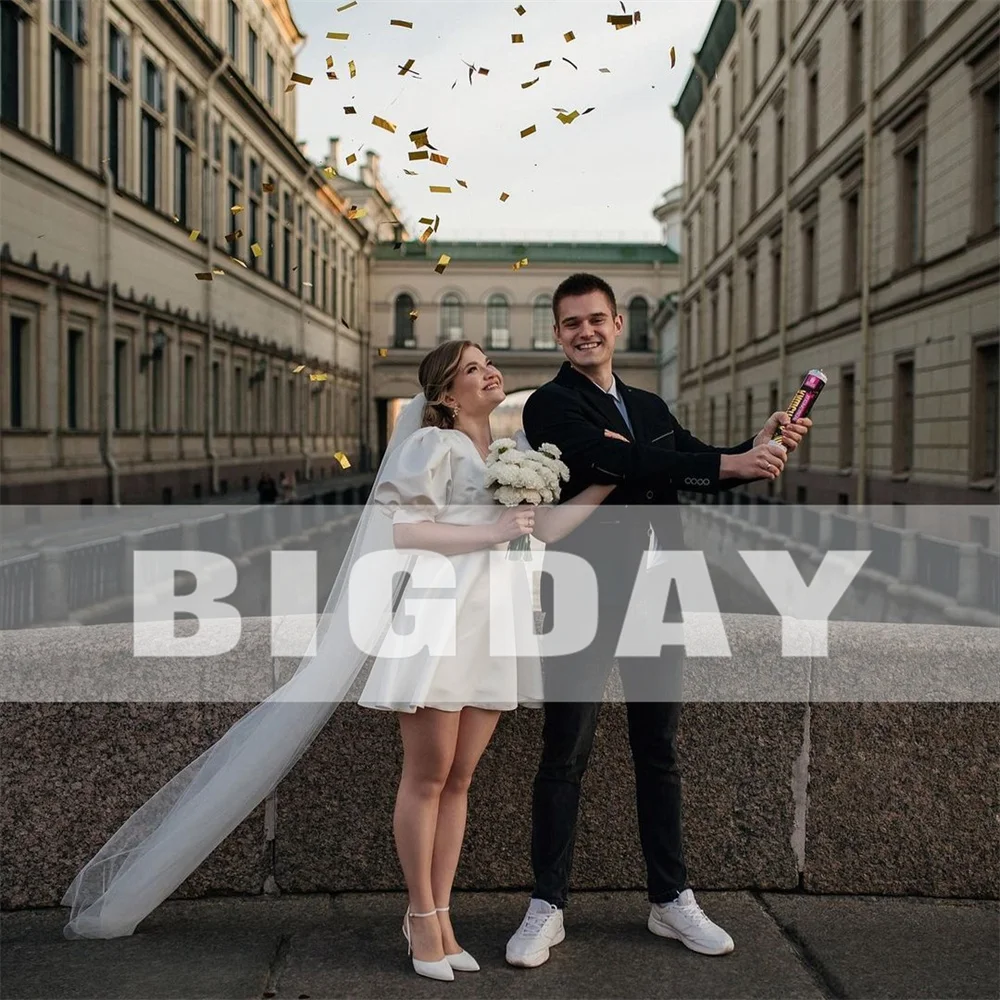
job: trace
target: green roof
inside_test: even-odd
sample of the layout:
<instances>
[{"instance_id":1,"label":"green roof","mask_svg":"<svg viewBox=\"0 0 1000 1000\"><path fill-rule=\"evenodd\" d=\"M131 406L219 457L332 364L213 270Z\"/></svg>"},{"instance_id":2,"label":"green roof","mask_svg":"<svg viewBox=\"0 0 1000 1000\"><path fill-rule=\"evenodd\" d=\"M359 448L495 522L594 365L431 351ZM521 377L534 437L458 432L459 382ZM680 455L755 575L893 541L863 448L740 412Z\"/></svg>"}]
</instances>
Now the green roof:
<instances>
[{"instance_id":1,"label":"green roof","mask_svg":"<svg viewBox=\"0 0 1000 1000\"><path fill-rule=\"evenodd\" d=\"M713 80L736 32L736 0L720 0L701 49L695 55L695 61L709 81ZM673 107L674 115L687 131L700 105L703 96L701 77L697 68L692 68L684 88L677 102ZM739 0L745 12L751 0Z\"/></svg>"},{"instance_id":2,"label":"green roof","mask_svg":"<svg viewBox=\"0 0 1000 1000\"><path fill-rule=\"evenodd\" d=\"M375 259L382 260L413 258L437 260L441 254L447 254L454 263L483 262L502 262L511 264L524 258L536 263L603 264L627 264L661 262L667 264L676 264L679 259L677 253L667 245L656 243L526 243L484 242L439 242L432 240L425 244L418 241L405 242L398 250L391 241L378 243L375 248Z\"/></svg>"}]
</instances>

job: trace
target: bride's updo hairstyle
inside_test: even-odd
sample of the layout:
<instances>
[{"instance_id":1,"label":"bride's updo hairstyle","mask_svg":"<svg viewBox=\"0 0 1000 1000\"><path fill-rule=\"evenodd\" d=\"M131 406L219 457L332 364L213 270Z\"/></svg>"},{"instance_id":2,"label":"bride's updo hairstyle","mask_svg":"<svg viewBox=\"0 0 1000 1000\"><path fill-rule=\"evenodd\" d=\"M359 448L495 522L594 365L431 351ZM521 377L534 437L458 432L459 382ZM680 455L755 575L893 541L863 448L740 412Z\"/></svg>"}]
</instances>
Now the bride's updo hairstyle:
<instances>
[{"instance_id":1,"label":"bride's updo hairstyle","mask_svg":"<svg viewBox=\"0 0 1000 1000\"><path fill-rule=\"evenodd\" d=\"M441 401L442 397L452 386L460 365L462 355L467 347L479 347L470 340L444 341L424 357L419 367L418 378L427 401L422 418L422 427L430 426L446 429L454 429L454 416L450 408Z\"/></svg>"}]
</instances>

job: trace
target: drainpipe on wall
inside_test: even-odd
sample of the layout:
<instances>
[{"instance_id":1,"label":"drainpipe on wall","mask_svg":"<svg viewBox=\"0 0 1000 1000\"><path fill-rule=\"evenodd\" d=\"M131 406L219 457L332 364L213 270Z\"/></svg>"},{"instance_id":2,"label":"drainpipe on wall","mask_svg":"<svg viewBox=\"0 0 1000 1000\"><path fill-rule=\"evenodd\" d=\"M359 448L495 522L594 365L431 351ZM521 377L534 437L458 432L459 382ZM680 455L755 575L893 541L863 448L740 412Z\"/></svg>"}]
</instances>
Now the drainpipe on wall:
<instances>
[{"instance_id":1,"label":"drainpipe on wall","mask_svg":"<svg viewBox=\"0 0 1000 1000\"><path fill-rule=\"evenodd\" d=\"M868 468L869 410L872 342L870 313L871 307L872 210L874 181L874 107L877 40L876 35L877 19L874 3L866 6L868 23L869 55L866 80L864 148L862 170L862 218L860 330L861 350L861 411L859 423L859 445L857 505L863 508L867 502Z\"/></svg>"},{"instance_id":2,"label":"drainpipe on wall","mask_svg":"<svg viewBox=\"0 0 1000 1000\"><path fill-rule=\"evenodd\" d=\"M707 231L705 216L706 193L705 184L707 173L706 165L702 164L700 183L701 195L699 206L699 249L700 253L699 274L698 323L699 344L698 387L694 425L696 435L702 433L702 417L704 412L705 380L705 351L706 343L704 318L706 313ZM702 84L702 100L701 107L704 114L708 114L707 102L709 81L696 57L694 65ZM699 144L702 149L704 144Z\"/></svg>"},{"instance_id":3,"label":"drainpipe on wall","mask_svg":"<svg viewBox=\"0 0 1000 1000\"><path fill-rule=\"evenodd\" d=\"M785 85L785 96L782 111L785 123L785 131L782 155L782 241L781 272L779 278L779 363L778 367L779 407L785 390L787 371L788 286L790 237L789 224L791 215L790 202L790 167L791 159L790 122L788 112L790 97L791 71L791 45L789 39L785 39L785 50L782 62ZM779 498L787 501L787 478L783 475L778 478Z\"/></svg>"},{"instance_id":4,"label":"drainpipe on wall","mask_svg":"<svg viewBox=\"0 0 1000 1000\"><path fill-rule=\"evenodd\" d=\"M203 372L204 430L204 445L210 468L210 494L217 495L219 491L219 464L214 442L215 433L213 403L212 368L214 353L213 290L215 280L209 280L205 283L205 306L207 327L205 357ZM222 61L210 74L205 91L205 110L207 114L202 116L203 124L207 122L207 131L201 144L206 150L209 166L207 173L209 190L207 199L203 198L209 204L205 223L206 229L206 271L211 275L214 267L215 227L217 206L211 150L212 113L215 84L222 73L230 68L230 57L225 55ZM199 156L198 169L202 169L202 158Z\"/></svg>"},{"instance_id":5,"label":"drainpipe on wall","mask_svg":"<svg viewBox=\"0 0 1000 1000\"><path fill-rule=\"evenodd\" d=\"M734 94L733 99L736 103L735 125L736 139L733 154L733 194L736 204L730 206L733 232L731 236L732 248L732 270L730 279L733 291L732 297L733 311L737 309L738 241L738 216L736 207L739 203L742 188L740 182L740 154L742 142L741 134L743 113L742 101L738 99L738 94ZM729 415L730 425L727 429L727 441L733 442L737 440L736 428L737 422L737 374L736 351L736 320L732 317L727 317L732 333L729 339L730 361L730 400ZM743 35L744 15L743 4L736 0L735 7L737 20L735 37L737 41L737 76L740 89L744 83Z\"/></svg>"},{"instance_id":6,"label":"drainpipe on wall","mask_svg":"<svg viewBox=\"0 0 1000 1000\"><path fill-rule=\"evenodd\" d=\"M107 472L110 505L117 507L121 506L119 469L114 453L114 370L115 320L113 278L113 249L112 245L113 225L114 184L109 159L100 155L108 150L108 121L107 102L100 97L102 86L98 83L99 134L100 138L99 156L103 168L105 192L103 266L105 281L105 334L102 353L100 385L100 449L102 460ZM100 66L107 66L108 25L107 3L101 6L100 33Z\"/></svg>"}]
</instances>

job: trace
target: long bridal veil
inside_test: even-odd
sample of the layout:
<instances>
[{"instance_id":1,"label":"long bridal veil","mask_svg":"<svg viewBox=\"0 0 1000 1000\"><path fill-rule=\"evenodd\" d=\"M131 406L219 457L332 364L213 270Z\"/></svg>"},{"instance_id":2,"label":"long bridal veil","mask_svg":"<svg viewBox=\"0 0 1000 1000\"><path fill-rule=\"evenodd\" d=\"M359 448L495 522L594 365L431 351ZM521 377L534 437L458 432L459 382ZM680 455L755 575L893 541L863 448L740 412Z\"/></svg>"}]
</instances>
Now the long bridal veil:
<instances>
[{"instance_id":1,"label":"long bridal veil","mask_svg":"<svg viewBox=\"0 0 1000 1000\"><path fill-rule=\"evenodd\" d=\"M392 510L377 502L378 487L398 446L421 425L426 398L420 393L400 413L371 492L316 628L314 653L303 658L291 679L232 726L216 743L174 777L134 813L79 872L61 901L72 909L63 935L68 938L112 938L131 935L138 924L169 896L284 778L322 729L367 662L366 650L376 649L392 618L392 595L386 595L380 615L362 616L373 635L359 637L350 626L347 582L351 569L365 553L392 548Z\"/></svg>"}]
</instances>

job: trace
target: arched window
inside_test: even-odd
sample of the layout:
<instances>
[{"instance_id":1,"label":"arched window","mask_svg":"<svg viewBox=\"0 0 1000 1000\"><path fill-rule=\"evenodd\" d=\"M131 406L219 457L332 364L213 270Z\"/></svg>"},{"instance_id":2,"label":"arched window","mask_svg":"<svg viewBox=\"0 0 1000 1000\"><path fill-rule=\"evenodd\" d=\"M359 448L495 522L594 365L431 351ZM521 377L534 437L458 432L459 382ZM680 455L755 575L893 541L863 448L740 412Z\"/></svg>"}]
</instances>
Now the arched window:
<instances>
[{"instance_id":1,"label":"arched window","mask_svg":"<svg viewBox=\"0 0 1000 1000\"><path fill-rule=\"evenodd\" d=\"M496 293L490 296L487 302L487 318L486 345L488 350L506 349L510 348L509 305L507 299L503 294Z\"/></svg>"},{"instance_id":2,"label":"arched window","mask_svg":"<svg viewBox=\"0 0 1000 1000\"><path fill-rule=\"evenodd\" d=\"M628 311L629 321L629 350L636 351L649 351L649 309L647 300L641 296L636 296L631 300Z\"/></svg>"},{"instance_id":3,"label":"arched window","mask_svg":"<svg viewBox=\"0 0 1000 1000\"><path fill-rule=\"evenodd\" d=\"M394 312L394 346L398 348L416 346L414 328L414 318L412 314L415 310L414 299L407 293L401 293L396 297Z\"/></svg>"},{"instance_id":4,"label":"arched window","mask_svg":"<svg viewBox=\"0 0 1000 1000\"><path fill-rule=\"evenodd\" d=\"M543 293L534 300L532 316L532 347L537 350L550 350L556 347L553 330L552 296Z\"/></svg>"},{"instance_id":5,"label":"arched window","mask_svg":"<svg viewBox=\"0 0 1000 1000\"><path fill-rule=\"evenodd\" d=\"M461 340L464 336L463 313L463 305L458 295L454 293L448 293L441 299L440 314L440 341Z\"/></svg>"}]
</instances>

